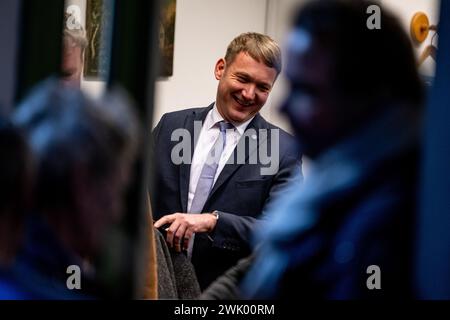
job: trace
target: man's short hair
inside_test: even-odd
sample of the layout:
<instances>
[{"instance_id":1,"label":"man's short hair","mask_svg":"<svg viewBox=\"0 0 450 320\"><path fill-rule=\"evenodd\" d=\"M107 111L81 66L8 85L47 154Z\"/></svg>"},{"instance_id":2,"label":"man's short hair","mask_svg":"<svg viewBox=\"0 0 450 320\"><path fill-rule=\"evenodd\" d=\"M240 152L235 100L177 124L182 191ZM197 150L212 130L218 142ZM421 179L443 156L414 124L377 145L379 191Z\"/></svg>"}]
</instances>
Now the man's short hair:
<instances>
[{"instance_id":1,"label":"man's short hair","mask_svg":"<svg viewBox=\"0 0 450 320\"><path fill-rule=\"evenodd\" d=\"M240 52L244 52L248 54L257 61L263 63L267 66L276 70L278 75L281 71L282 66L281 51L277 43L271 38L269 36L253 32L241 34L232 40L227 49L225 57L227 64L231 64Z\"/></svg>"}]
</instances>

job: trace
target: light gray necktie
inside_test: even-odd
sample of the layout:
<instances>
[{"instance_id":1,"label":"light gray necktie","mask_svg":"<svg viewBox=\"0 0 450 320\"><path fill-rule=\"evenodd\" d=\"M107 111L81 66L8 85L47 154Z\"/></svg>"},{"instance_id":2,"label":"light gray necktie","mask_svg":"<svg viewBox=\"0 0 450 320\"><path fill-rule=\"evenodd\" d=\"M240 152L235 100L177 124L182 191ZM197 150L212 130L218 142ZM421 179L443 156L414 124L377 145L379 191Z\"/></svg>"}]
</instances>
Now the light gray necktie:
<instances>
[{"instance_id":1,"label":"light gray necktie","mask_svg":"<svg viewBox=\"0 0 450 320\"><path fill-rule=\"evenodd\" d=\"M209 152L206 160L201 172L196 188L189 212L190 213L201 213L211 190L213 186L214 180L221 156L226 144L226 130L233 128L233 124L220 121L219 123L220 133L215 143ZM189 242L188 251L188 257L191 258L195 234L194 234Z\"/></svg>"}]
</instances>

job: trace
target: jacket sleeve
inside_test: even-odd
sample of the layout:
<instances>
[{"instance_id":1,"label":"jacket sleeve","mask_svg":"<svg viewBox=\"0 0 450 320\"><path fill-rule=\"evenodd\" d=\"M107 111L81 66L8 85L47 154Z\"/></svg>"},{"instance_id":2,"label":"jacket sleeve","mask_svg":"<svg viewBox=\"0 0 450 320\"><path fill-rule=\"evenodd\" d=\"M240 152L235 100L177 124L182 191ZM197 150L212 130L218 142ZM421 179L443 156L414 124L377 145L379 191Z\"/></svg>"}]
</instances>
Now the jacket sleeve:
<instances>
[{"instance_id":1,"label":"jacket sleeve","mask_svg":"<svg viewBox=\"0 0 450 320\"><path fill-rule=\"evenodd\" d=\"M250 216L243 216L227 212L223 212L219 211L219 218L217 222L215 230L210 235L210 240L212 240L212 246L235 251L251 251L251 246L252 235L258 221L266 218L266 214L273 203L283 192L287 186L301 183L303 179L301 169L301 156L294 152L286 152L284 156L281 160L279 169L273 178L269 193L264 205L261 215L257 218Z\"/></svg>"}]
</instances>

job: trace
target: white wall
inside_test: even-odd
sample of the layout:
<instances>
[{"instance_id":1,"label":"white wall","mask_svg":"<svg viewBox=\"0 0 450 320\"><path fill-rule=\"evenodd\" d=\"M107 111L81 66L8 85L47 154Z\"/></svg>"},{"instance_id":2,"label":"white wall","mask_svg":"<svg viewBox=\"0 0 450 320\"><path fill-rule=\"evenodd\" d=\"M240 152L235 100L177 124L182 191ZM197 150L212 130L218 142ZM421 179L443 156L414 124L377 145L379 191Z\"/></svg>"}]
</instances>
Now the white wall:
<instances>
[{"instance_id":1,"label":"white wall","mask_svg":"<svg viewBox=\"0 0 450 320\"><path fill-rule=\"evenodd\" d=\"M295 10L304 0L177 0L175 34L173 77L159 79L156 84L156 96L153 127L164 113L190 107L205 106L215 100L217 85L213 72L216 61L225 54L226 47L233 37L243 32L252 31L266 33L275 39L283 48L285 41L285 37ZM415 12L420 11L427 13L431 23L436 25L438 17L437 7L440 0L381 0L381 3L398 15L408 33L411 19ZM278 114L277 109L286 93L286 85L284 77L280 75L267 103L261 113L270 121L290 131L286 120ZM98 94L103 88L102 82L83 82L83 88L94 94ZM432 60L428 59L421 70L425 74L433 74L435 65ZM416 51L418 56L430 41L432 32L429 37ZM82 2L86 0L67 0L73 2Z\"/></svg>"},{"instance_id":2,"label":"white wall","mask_svg":"<svg viewBox=\"0 0 450 320\"><path fill-rule=\"evenodd\" d=\"M415 13L419 11L426 13L431 24L437 24L439 17L439 8L440 0L406 0L408 1L400 0L382 0L381 3L398 15L405 29L409 33L411 20ZM434 75L435 63L432 59L427 59L420 68L420 72L425 75L430 76ZM427 39L420 45L416 47L416 55L419 57L425 47L430 44L434 32L430 32ZM432 44L437 44L437 36Z\"/></svg>"},{"instance_id":3,"label":"white wall","mask_svg":"<svg viewBox=\"0 0 450 320\"><path fill-rule=\"evenodd\" d=\"M264 32L266 16L266 0L177 0L177 7L175 27L175 40L174 53L173 76L169 78L159 80L156 84L156 98L154 118L156 123L163 113L194 106L206 106L215 100L217 84L213 71L216 62L219 58L224 56L227 45L236 35L246 31Z\"/></svg>"},{"instance_id":4,"label":"white wall","mask_svg":"<svg viewBox=\"0 0 450 320\"><path fill-rule=\"evenodd\" d=\"M249 31L263 32L273 37L283 48L285 41L285 37L296 8L304 1L299 0L178 0L175 33L174 76L157 82L156 87L157 96L155 105L154 126L163 113L193 106L205 106L214 100L217 84L213 74L214 63L224 55L227 44L233 37L242 32ZM436 24L438 17L437 7L440 0L382 0L381 3L398 15L408 33L411 19L415 12L420 11L427 13L432 24ZM284 77L280 75L267 103L261 113L270 121L288 130L289 126L284 118L279 115L277 108L281 103L286 92L286 83ZM422 73L428 75L434 74L435 62L428 58L421 69ZM418 56L423 49L431 40L432 32L427 40L415 50Z\"/></svg>"},{"instance_id":5,"label":"white wall","mask_svg":"<svg viewBox=\"0 0 450 320\"><path fill-rule=\"evenodd\" d=\"M217 60L224 56L228 44L234 37L243 32L252 31L268 34L281 44L283 43L285 31L289 24L290 19L286 18L289 14L293 5L302 1L296 0L177 0L177 6L175 32L174 67L173 76L165 79L160 79L156 84L156 95L154 119L154 126L164 113L194 106L205 106L214 101L217 88L217 81L214 77L214 67ZM277 110L285 90L284 77L281 74L262 112L266 119L288 130L287 122L278 115Z\"/></svg>"}]
</instances>

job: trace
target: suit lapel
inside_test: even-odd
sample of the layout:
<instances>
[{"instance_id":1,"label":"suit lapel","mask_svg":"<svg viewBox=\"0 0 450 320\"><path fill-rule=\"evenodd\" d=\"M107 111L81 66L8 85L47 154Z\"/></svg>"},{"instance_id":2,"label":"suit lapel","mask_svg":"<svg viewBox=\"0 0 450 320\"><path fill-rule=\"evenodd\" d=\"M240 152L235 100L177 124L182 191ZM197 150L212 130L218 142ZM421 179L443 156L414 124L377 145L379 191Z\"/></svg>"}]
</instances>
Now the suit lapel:
<instances>
[{"instance_id":1,"label":"suit lapel","mask_svg":"<svg viewBox=\"0 0 450 320\"><path fill-rule=\"evenodd\" d=\"M240 150L240 148L245 148L245 159L244 163L248 163L249 156L255 152L257 152L259 147L262 143L265 143L267 139L260 140L260 134L259 129L267 129L267 124L265 120L258 114L257 114L250 124L249 124L230 157L229 163L233 159L235 160L230 164L226 164L221 172L218 177L216 183L215 183L205 204L205 207L211 197L233 174L243 163L237 163L237 150ZM253 139L252 135L256 135L257 143L247 143L246 147L246 140Z\"/></svg>"},{"instance_id":2,"label":"suit lapel","mask_svg":"<svg viewBox=\"0 0 450 320\"><path fill-rule=\"evenodd\" d=\"M191 140L191 148L190 163L181 163L179 172L180 176L179 180L180 186L180 193L181 201L183 212L187 212L187 207L189 187L190 177L190 172L192 159L195 148L197 142L198 136L200 132L197 132L197 137L194 133L194 125L195 121L201 121L202 125L208 113L212 109L213 105L212 103L211 105L205 108L200 110L194 111L187 116L184 123L184 128L188 130L190 134Z\"/></svg>"}]
</instances>

